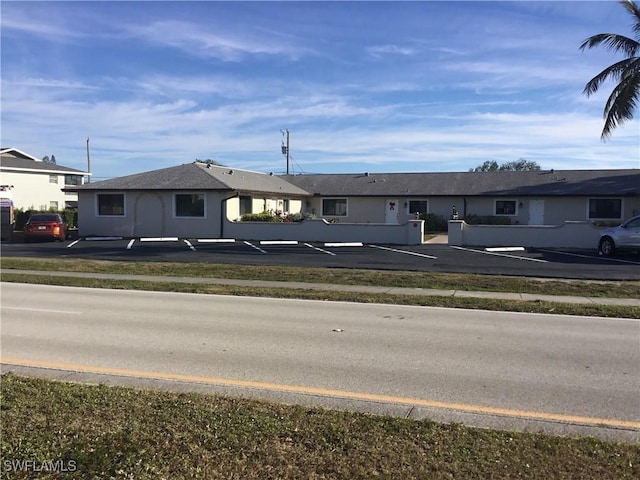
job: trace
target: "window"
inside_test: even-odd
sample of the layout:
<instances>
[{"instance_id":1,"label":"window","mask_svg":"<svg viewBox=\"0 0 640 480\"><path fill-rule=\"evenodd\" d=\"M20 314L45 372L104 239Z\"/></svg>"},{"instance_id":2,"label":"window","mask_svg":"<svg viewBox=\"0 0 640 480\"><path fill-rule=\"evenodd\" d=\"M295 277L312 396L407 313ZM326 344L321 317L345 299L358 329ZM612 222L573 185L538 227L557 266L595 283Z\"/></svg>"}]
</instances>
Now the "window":
<instances>
[{"instance_id":1,"label":"window","mask_svg":"<svg viewBox=\"0 0 640 480\"><path fill-rule=\"evenodd\" d=\"M240 209L240 215L243 215L247 213L253 213L252 210L252 197L248 196L241 196L239 197Z\"/></svg>"},{"instance_id":2,"label":"window","mask_svg":"<svg viewBox=\"0 0 640 480\"><path fill-rule=\"evenodd\" d=\"M622 219L622 200L618 198L599 198L597 199L589 199L589 204L588 219Z\"/></svg>"},{"instance_id":3,"label":"window","mask_svg":"<svg viewBox=\"0 0 640 480\"><path fill-rule=\"evenodd\" d=\"M516 210L517 202L514 200L495 200L495 215L516 215Z\"/></svg>"},{"instance_id":4,"label":"window","mask_svg":"<svg viewBox=\"0 0 640 480\"><path fill-rule=\"evenodd\" d=\"M72 186L82 185L82 176L76 175L65 175L65 185Z\"/></svg>"},{"instance_id":5,"label":"window","mask_svg":"<svg viewBox=\"0 0 640 480\"><path fill-rule=\"evenodd\" d=\"M408 214L424 214L428 213L428 200L409 200L409 209Z\"/></svg>"},{"instance_id":6,"label":"window","mask_svg":"<svg viewBox=\"0 0 640 480\"><path fill-rule=\"evenodd\" d=\"M49 183L52 184L58 184L58 175L56 174L50 174L49 177Z\"/></svg>"},{"instance_id":7,"label":"window","mask_svg":"<svg viewBox=\"0 0 640 480\"><path fill-rule=\"evenodd\" d=\"M124 194L98 194L98 198L97 202L98 208L98 216L124 216L125 207L124 202Z\"/></svg>"},{"instance_id":8,"label":"window","mask_svg":"<svg viewBox=\"0 0 640 480\"><path fill-rule=\"evenodd\" d=\"M204 194L175 194L175 217L205 217L205 201Z\"/></svg>"},{"instance_id":9,"label":"window","mask_svg":"<svg viewBox=\"0 0 640 480\"><path fill-rule=\"evenodd\" d=\"M347 216L347 198L337 198L335 199L323 199L322 204L322 216Z\"/></svg>"},{"instance_id":10,"label":"window","mask_svg":"<svg viewBox=\"0 0 640 480\"><path fill-rule=\"evenodd\" d=\"M58 201L50 201L49 205L49 209L58 211Z\"/></svg>"},{"instance_id":11,"label":"window","mask_svg":"<svg viewBox=\"0 0 640 480\"><path fill-rule=\"evenodd\" d=\"M290 212L290 200L288 199L284 199L283 201L283 205L282 210L287 213Z\"/></svg>"}]
</instances>

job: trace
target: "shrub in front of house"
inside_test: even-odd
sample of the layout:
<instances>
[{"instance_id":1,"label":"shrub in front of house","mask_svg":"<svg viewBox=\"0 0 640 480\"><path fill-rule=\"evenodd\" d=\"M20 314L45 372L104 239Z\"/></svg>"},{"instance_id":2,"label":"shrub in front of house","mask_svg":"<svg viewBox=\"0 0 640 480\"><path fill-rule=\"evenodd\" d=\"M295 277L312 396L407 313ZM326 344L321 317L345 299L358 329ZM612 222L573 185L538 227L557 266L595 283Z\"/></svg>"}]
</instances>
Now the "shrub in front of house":
<instances>
[{"instance_id":1,"label":"shrub in front of house","mask_svg":"<svg viewBox=\"0 0 640 480\"><path fill-rule=\"evenodd\" d=\"M504 216L483 216L473 214L465 216L464 220L467 224L474 225L511 225L511 218Z\"/></svg>"},{"instance_id":2,"label":"shrub in front of house","mask_svg":"<svg viewBox=\"0 0 640 480\"><path fill-rule=\"evenodd\" d=\"M270 212L263 212L261 213L246 213L241 216L241 221L252 222L272 222L270 223L282 222L281 216L275 214Z\"/></svg>"},{"instance_id":3,"label":"shrub in front of house","mask_svg":"<svg viewBox=\"0 0 640 480\"><path fill-rule=\"evenodd\" d=\"M432 232L446 232L448 229L448 225L447 221L444 217L431 213L427 214L420 214L419 218L425 221L425 231Z\"/></svg>"}]
</instances>

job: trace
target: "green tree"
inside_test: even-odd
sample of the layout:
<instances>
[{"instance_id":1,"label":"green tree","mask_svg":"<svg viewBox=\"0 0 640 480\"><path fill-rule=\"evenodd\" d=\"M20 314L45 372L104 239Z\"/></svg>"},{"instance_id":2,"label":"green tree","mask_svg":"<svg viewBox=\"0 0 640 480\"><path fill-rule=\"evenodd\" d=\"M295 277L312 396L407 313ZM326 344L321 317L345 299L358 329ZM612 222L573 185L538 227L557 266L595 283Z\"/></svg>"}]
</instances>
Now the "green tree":
<instances>
[{"instance_id":1,"label":"green tree","mask_svg":"<svg viewBox=\"0 0 640 480\"><path fill-rule=\"evenodd\" d=\"M481 165L469 170L472 172L482 172L505 171L538 171L542 169L537 162L527 160L522 158L516 161L507 162L500 165L494 160L486 161Z\"/></svg>"},{"instance_id":2,"label":"green tree","mask_svg":"<svg viewBox=\"0 0 640 480\"><path fill-rule=\"evenodd\" d=\"M601 136L603 142L612 135L612 131L627 120L631 120L640 99L640 48L640 6L631 0L623 0L619 2L633 18L634 23L632 29L635 35L635 39L619 34L607 33L597 34L586 39L580 46L581 51L602 45L615 52L621 52L626 55L626 58L609 66L589 81L584 88L583 92L587 97L597 92L603 83L608 79L617 82L606 102L603 114L605 121Z\"/></svg>"},{"instance_id":3,"label":"green tree","mask_svg":"<svg viewBox=\"0 0 640 480\"><path fill-rule=\"evenodd\" d=\"M486 161L481 165L477 167L471 169L468 171L475 172L485 172L498 171L499 167L498 163L494 160L488 161L490 160Z\"/></svg>"}]
</instances>

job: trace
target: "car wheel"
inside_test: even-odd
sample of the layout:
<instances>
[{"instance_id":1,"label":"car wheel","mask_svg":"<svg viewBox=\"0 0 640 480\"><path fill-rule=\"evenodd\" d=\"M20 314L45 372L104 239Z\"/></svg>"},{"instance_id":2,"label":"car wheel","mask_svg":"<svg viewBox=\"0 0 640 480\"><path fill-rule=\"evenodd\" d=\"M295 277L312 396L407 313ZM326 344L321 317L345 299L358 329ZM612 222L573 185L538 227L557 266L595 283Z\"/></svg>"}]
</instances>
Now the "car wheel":
<instances>
[{"instance_id":1,"label":"car wheel","mask_svg":"<svg viewBox=\"0 0 640 480\"><path fill-rule=\"evenodd\" d=\"M603 237L600 242L599 249L602 254L606 256L609 256L614 254L615 250L615 244L613 240L609 237Z\"/></svg>"}]
</instances>

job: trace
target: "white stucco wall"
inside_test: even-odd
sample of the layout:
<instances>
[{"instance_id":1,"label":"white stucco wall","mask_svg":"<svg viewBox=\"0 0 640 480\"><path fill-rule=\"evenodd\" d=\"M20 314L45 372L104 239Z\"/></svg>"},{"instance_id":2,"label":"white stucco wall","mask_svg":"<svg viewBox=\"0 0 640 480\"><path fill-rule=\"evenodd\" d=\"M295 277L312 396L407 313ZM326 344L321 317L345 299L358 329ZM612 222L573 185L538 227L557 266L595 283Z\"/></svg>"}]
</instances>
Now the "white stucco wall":
<instances>
[{"instance_id":1,"label":"white stucco wall","mask_svg":"<svg viewBox=\"0 0 640 480\"><path fill-rule=\"evenodd\" d=\"M122 236L126 237L159 236L176 236L185 238L199 236L218 236L221 228L221 211L224 194L209 192L205 194L205 217L176 217L174 211L175 193L203 193L205 192L171 192L167 191L129 192L124 193L125 205L124 216L99 216L97 210L97 199L99 194L106 193L121 193L122 192L79 192L80 198L78 212L78 232L80 236Z\"/></svg>"},{"instance_id":2,"label":"white stucco wall","mask_svg":"<svg viewBox=\"0 0 640 480\"><path fill-rule=\"evenodd\" d=\"M456 246L499 247L526 247L549 248L586 248L593 249L597 248L601 229L596 228L589 222L565 222L560 225L510 225L506 226L484 225L470 225L461 220L448 222L448 244Z\"/></svg>"},{"instance_id":3,"label":"white stucco wall","mask_svg":"<svg viewBox=\"0 0 640 480\"><path fill-rule=\"evenodd\" d=\"M411 245L422 244L424 236L424 221L418 220L396 225L365 223L329 223L324 219L307 219L302 222L290 223L234 222L225 221L224 232L226 237L231 238L250 240L284 240L306 242L354 242Z\"/></svg>"}]
</instances>

